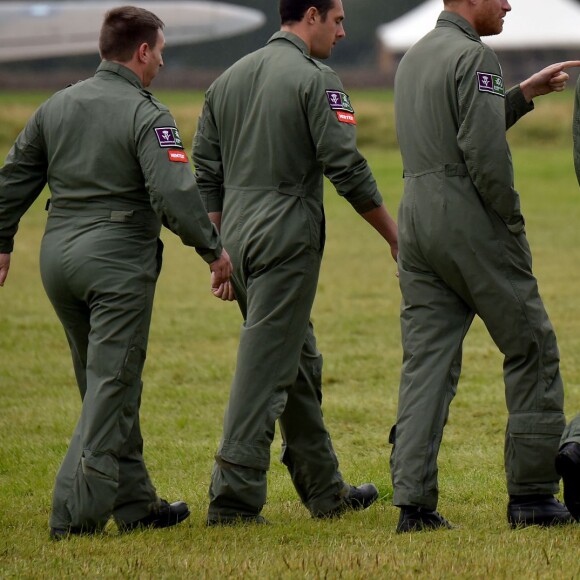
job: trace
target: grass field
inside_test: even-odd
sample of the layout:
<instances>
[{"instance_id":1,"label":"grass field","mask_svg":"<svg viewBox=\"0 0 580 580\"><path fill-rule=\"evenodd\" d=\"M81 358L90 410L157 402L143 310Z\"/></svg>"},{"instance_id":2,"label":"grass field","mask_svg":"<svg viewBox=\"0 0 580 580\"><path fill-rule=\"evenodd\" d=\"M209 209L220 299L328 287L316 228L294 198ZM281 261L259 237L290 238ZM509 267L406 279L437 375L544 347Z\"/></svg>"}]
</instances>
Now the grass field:
<instances>
[{"instance_id":1,"label":"grass field","mask_svg":"<svg viewBox=\"0 0 580 580\"><path fill-rule=\"evenodd\" d=\"M440 511L461 529L399 536L393 532L399 512L391 505L387 436L395 416L401 353L398 318L399 294L394 265L383 242L329 186L326 195L328 242L313 318L320 348L325 357L325 417L348 482L374 481L380 488L381 500L367 511L329 522L313 521L298 500L285 469L277 459L279 440L274 443L268 502L263 513L274 525L258 528L207 529L204 525L209 477L234 364L240 319L236 306L212 299L206 265L171 234L164 234L166 253L158 289L146 369L142 416L146 458L159 493L171 501L184 498L191 504L192 517L174 529L119 535L113 525L99 538L76 538L56 544L48 542L47 524L53 480L78 416L80 405L64 335L42 289L38 269L38 250L45 220L45 192L21 222L8 281L0 293L0 577L261 578L571 578L580 577L580 526L510 531L505 518L506 496L503 469L503 436L506 418L500 356L479 321L475 323L465 342L464 370L440 455ZM572 165L570 126L572 110L572 92L545 97L536 110L510 132L516 175L541 291L559 337L569 417L580 409L580 231L579 191ZM392 96L381 92L351 94L359 118L361 147L370 162L391 211L395 213L402 186L400 161L393 134ZM2 159L26 119L46 95L0 93L0 155ZM201 94L167 93L159 96L171 107L185 140L191 139L202 100Z\"/></svg>"}]
</instances>

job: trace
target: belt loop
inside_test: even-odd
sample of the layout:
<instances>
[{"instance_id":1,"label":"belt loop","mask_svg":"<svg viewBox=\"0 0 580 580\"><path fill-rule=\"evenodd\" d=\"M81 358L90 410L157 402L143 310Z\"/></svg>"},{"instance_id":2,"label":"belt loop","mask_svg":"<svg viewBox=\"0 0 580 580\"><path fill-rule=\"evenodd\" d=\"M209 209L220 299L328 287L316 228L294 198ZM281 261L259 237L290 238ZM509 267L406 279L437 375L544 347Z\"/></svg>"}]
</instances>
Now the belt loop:
<instances>
[{"instance_id":1,"label":"belt loop","mask_svg":"<svg viewBox=\"0 0 580 580\"><path fill-rule=\"evenodd\" d=\"M132 210L130 211L112 210L110 214L110 218L112 222L128 222L133 217L134 211Z\"/></svg>"}]
</instances>

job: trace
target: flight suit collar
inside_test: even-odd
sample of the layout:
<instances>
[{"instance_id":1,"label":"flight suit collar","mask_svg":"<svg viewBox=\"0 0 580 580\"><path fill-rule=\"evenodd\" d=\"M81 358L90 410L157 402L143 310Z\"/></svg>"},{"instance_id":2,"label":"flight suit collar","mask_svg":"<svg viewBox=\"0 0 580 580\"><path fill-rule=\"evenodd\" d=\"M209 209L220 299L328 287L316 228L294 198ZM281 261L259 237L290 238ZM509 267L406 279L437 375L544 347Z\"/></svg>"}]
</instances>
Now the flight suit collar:
<instances>
[{"instance_id":1,"label":"flight suit collar","mask_svg":"<svg viewBox=\"0 0 580 580\"><path fill-rule=\"evenodd\" d=\"M293 33L286 31L278 31L269 39L267 44L279 39L283 39L288 41L296 46L300 51L309 56L308 48L306 44L300 37Z\"/></svg>"},{"instance_id":2,"label":"flight suit collar","mask_svg":"<svg viewBox=\"0 0 580 580\"><path fill-rule=\"evenodd\" d=\"M442 11L438 18L436 27L449 27L450 24L457 26L468 36L476 40L481 41L480 37L475 30L467 20L461 16L453 12L447 11Z\"/></svg>"},{"instance_id":3,"label":"flight suit collar","mask_svg":"<svg viewBox=\"0 0 580 580\"><path fill-rule=\"evenodd\" d=\"M144 89L143 85L141 81L135 73L128 68L118 63L113 62L105 60L103 60L97 69L96 74L104 71L116 74L120 76L141 90Z\"/></svg>"}]
</instances>

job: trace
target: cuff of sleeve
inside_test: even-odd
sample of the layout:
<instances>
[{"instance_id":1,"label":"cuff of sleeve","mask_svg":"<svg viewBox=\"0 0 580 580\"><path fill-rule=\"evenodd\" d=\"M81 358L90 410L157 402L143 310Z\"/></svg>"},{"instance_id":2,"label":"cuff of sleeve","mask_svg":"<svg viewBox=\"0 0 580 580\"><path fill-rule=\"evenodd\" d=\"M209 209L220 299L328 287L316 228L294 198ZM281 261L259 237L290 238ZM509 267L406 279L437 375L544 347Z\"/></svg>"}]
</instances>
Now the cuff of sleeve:
<instances>
[{"instance_id":1,"label":"cuff of sleeve","mask_svg":"<svg viewBox=\"0 0 580 580\"><path fill-rule=\"evenodd\" d=\"M13 240L0 240L0 253L6 254L11 253L13 252L14 242Z\"/></svg>"},{"instance_id":2,"label":"cuff of sleeve","mask_svg":"<svg viewBox=\"0 0 580 580\"><path fill-rule=\"evenodd\" d=\"M222 205L221 200L215 200L214 202L210 202L206 203L206 209L207 213L221 213L223 208L223 203Z\"/></svg>"},{"instance_id":3,"label":"cuff of sleeve","mask_svg":"<svg viewBox=\"0 0 580 580\"><path fill-rule=\"evenodd\" d=\"M519 221L515 223L508 223L506 224L508 229L512 234L517 235L525 231L525 221L524 221L522 216L522 219Z\"/></svg>"},{"instance_id":4,"label":"cuff of sleeve","mask_svg":"<svg viewBox=\"0 0 580 580\"><path fill-rule=\"evenodd\" d=\"M512 103L516 109L525 113L532 111L535 107L533 100L528 103L525 98L519 84L508 91L506 96Z\"/></svg>"},{"instance_id":5,"label":"cuff of sleeve","mask_svg":"<svg viewBox=\"0 0 580 580\"><path fill-rule=\"evenodd\" d=\"M207 192L202 191L201 195L205 208L208 213L217 212L221 212L223 207L223 198L221 194L221 190L217 191Z\"/></svg>"},{"instance_id":6,"label":"cuff of sleeve","mask_svg":"<svg viewBox=\"0 0 580 580\"><path fill-rule=\"evenodd\" d=\"M196 251L205 262L209 264L220 258L223 250L222 242L218 242L215 249L207 248L196 248Z\"/></svg>"},{"instance_id":7,"label":"cuff of sleeve","mask_svg":"<svg viewBox=\"0 0 580 580\"><path fill-rule=\"evenodd\" d=\"M359 199L347 199L352 205L355 210L360 214L365 213L379 207L383 204L383 199L380 193L377 191L371 198Z\"/></svg>"},{"instance_id":8,"label":"cuff of sleeve","mask_svg":"<svg viewBox=\"0 0 580 580\"><path fill-rule=\"evenodd\" d=\"M511 234L517 235L525 231L525 219L518 209L517 211L506 219L503 220Z\"/></svg>"}]
</instances>

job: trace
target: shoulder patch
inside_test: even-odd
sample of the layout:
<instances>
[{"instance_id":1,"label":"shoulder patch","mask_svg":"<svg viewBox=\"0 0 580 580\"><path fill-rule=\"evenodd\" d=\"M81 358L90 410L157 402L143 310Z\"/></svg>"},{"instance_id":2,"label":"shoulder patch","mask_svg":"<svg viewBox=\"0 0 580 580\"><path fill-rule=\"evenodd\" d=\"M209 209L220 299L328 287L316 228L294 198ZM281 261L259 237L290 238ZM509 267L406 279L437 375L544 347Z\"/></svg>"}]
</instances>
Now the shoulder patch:
<instances>
[{"instance_id":1,"label":"shoulder patch","mask_svg":"<svg viewBox=\"0 0 580 580\"><path fill-rule=\"evenodd\" d=\"M154 129L160 147L162 148L177 147L183 149L183 144L179 135L179 133L176 127L158 127Z\"/></svg>"},{"instance_id":2,"label":"shoulder patch","mask_svg":"<svg viewBox=\"0 0 580 580\"><path fill-rule=\"evenodd\" d=\"M501 76L496 74L477 71L476 76L477 76L478 90L481 92L488 92L505 98L505 92L503 80Z\"/></svg>"},{"instance_id":3,"label":"shoulder patch","mask_svg":"<svg viewBox=\"0 0 580 580\"><path fill-rule=\"evenodd\" d=\"M326 94L330 108L333 110L340 110L349 112L354 114L354 110L350 102L350 100L347 94L341 91L335 90L326 90Z\"/></svg>"},{"instance_id":4,"label":"shoulder patch","mask_svg":"<svg viewBox=\"0 0 580 580\"><path fill-rule=\"evenodd\" d=\"M357 124L356 121L354 114L342 111L336 111L337 118L339 122L355 125Z\"/></svg>"},{"instance_id":5,"label":"shoulder patch","mask_svg":"<svg viewBox=\"0 0 580 580\"><path fill-rule=\"evenodd\" d=\"M170 161L175 162L188 163L188 159L186 153L182 150L174 150L170 149L169 151L168 149L168 156Z\"/></svg>"}]
</instances>

